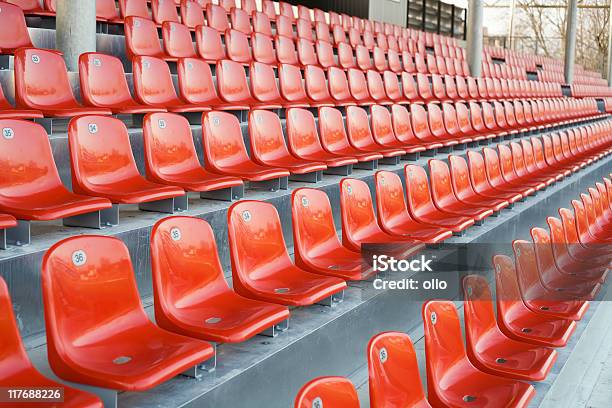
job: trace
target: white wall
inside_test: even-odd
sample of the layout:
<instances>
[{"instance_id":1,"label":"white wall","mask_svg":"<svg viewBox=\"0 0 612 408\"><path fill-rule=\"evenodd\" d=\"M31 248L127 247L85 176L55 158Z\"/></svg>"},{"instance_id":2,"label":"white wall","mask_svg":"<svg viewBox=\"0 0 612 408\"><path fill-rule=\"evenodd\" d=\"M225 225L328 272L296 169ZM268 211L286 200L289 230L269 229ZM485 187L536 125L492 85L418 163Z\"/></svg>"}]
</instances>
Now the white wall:
<instances>
[{"instance_id":1,"label":"white wall","mask_svg":"<svg viewBox=\"0 0 612 408\"><path fill-rule=\"evenodd\" d=\"M391 23L405 26L406 24L408 0L370 0L369 7L369 19L378 21Z\"/></svg>"}]
</instances>

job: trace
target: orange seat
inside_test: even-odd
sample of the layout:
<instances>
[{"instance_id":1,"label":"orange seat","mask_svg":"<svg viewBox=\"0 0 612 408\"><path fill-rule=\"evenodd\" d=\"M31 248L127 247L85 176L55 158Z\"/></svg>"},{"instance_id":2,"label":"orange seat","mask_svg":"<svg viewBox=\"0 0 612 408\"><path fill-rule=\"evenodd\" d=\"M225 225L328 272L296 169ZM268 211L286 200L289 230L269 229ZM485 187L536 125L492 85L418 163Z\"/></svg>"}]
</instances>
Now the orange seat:
<instances>
[{"instance_id":1,"label":"orange seat","mask_svg":"<svg viewBox=\"0 0 612 408\"><path fill-rule=\"evenodd\" d=\"M427 179L427 175L425 169L419 166L413 165L407 165L405 168L405 173L407 189L406 193L409 212L415 220L424 224L432 225L449 229L455 234L460 234L468 227L474 225L474 219L467 217L444 212L437 208L434 204Z\"/></svg>"},{"instance_id":2,"label":"orange seat","mask_svg":"<svg viewBox=\"0 0 612 408\"><path fill-rule=\"evenodd\" d=\"M437 140L445 147L457 146L460 142L450 136L445 126L443 114L438 104L434 103L427 103L427 121L429 125L429 136L426 131L420 136L429 141L430 139ZM414 108L417 109L422 109L422 105Z\"/></svg>"},{"instance_id":3,"label":"orange seat","mask_svg":"<svg viewBox=\"0 0 612 408\"><path fill-rule=\"evenodd\" d=\"M367 81L368 87L369 92L372 98L376 103L384 105L391 105L392 103L386 93L382 77L380 73L373 70L369 70L366 74Z\"/></svg>"},{"instance_id":4,"label":"orange seat","mask_svg":"<svg viewBox=\"0 0 612 408\"><path fill-rule=\"evenodd\" d=\"M196 28L196 47L200 58L204 59L207 63L214 64L227 58L226 52L223 46L221 36L218 31L211 27L201 25Z\"/></svg>"},{"instance_id":5,"label":"orange seat","mask_svg":"<svg viewBox=\"0 0 612 408\"><path fill-rule=\"evenodd\" d=\"M355 157L360 162L354 165L356 167L364 167L368 169L373 169L377 167L377 161L383 158L383 155L377 152L372 152L362 151L352 146L349 141L344 125L344 120L342 114L338 109L327 107L321 107L319 110L319 126L321 143L326 151L343 156Z\"/></svg>"},{"instance_id":6,"label":"orange seat","mask_svg":"<svg viewBox=\"0 0 612 408\"><path fill-rule=\"evenodd\" d=\"M239 63L229 60L219 60L216 65L216 76L218 87L218 91L220 98L224 101L227 106L233 106L235 110L247 110L251 106L259 105L257 101L252 97L244 67Z\"/></svg>"},{"instance_id":7,"label":"orange seat","mask_svg":"<svg viewBox=\"0 0 612 408\"><path fill-rule=\"evenodd\" d=\"M34 47L25 21L23 9L17 5L2 2L0 4L2 8L0 15L0 54L12 54L18 49L23 47L28 48Z\"/></svg>"},{"instance_id":8,"label":"orange seat","mask_svg":"<svg viewBox=\"0 0 612 408\"><path fill-rule=\"evenodd\" d=\"M549 348L524 343L507 337L497 326L491 293L486 278L476 275L469 275L463 278L464 306L464 315L467 350L468 357L474 366L484 372L502 377L528 381L541 381L546 378L557 358L557 353Z\"/></svg>"},{"instance_id":9,"label":"orange seat","mask_svg":"<svg viewBox=\"0 0 612 408\"><path fill-rule=\"evenodd\" d=\"M329 93L333 101L336 106L348 106L355 105L355 99L351 94L347 77L343 70L337 67L329 67L327 70Z\"/></svg>"},{"instance_id":10,"label":"orange seat","mask_svg":"<svg viewBox=\"0 0 612 408\"><path fill-rule=\"evenodd\" d=\"M252 56L247 35L240 31L228 28L225 32L224 36L227 55L229 59L246 65L252 61Z\"/></svg>"},{"instance_id":11,"label":"orange seat","mask_svg":"<svg viewBox=\"0 0 612 408\"><path fill-rule=\"evenodd\" d=\"M285 307L242 297L231 290L224 278L212 229L206 221L192 217L168 217L156 223L151 234L151 264L153 279L156 323L162 328L175 333L195 338L222 343L231 343L242 342L289 319L289 310Z\"/></svg>"},{"instance_id":12,"label":"orange seat","mask_svg":"<svg viewBox=\"0 0 612 408\"><path fill-rule=\"evenodd\" d=\"M292 192L292 216L295 259L296 266L313 273L337 277L348 280L362 280L371 275L372 271L360 253L348 249L340 243L337 234L330 202L326 193L318 189L300 188Z\"/></svg>"},{"instance_id":13,"label":"orange seat","mask_svg":"<svg viewBox=\"0 0 612 408\"><path fill-rule=\"evenodd\" d=\"M292 155L305 160L325 163L328 168L323 173L334 174L349 175L352 169L352 165L358 162L354 157L335 154L328 151L324 150L318 135L314 114L306 109L294 108L286 110L286 119L287 139L289 150Z\"/></svg>"},{"instance_id":14,"label":"orange seat","mask_svg":"<svg viewBox=\"0 0 612 408\"><path fill-rule=\"evenodd\" d=\"M433 406L446 406L461 407L466 405L478 407L500 406L509 407L527 407L535 392L534 387L526 383L495 376L483 372L474 367L468 359L463 343L461 329L458 315L453 303L449 301L429 301L424 304L422 313L425 330L425 343L427 378L428 399Z\"/></svg>"},{"instance_id":15,"label":"orange seat","mask_svg":"<svg viewBox=\"0 0 612 408\"><path fill-rule=\"evenodd\" d=\"M374 140L369 123L368 115L364 108L356 106L350 106L346 108L347 120L347 131L349 140L352 146L362 152L377 153L384 155L380 162L394 164L399 163L399 158L407 152L403 149L398 147L384 146L378 143Z\"/></svg>"},{"instance_id":16,"label":"orange seat","mask_svg":"<svg viewBox=\"0 0 612 408\"><path fill-rule=\"evenodd\" d=\"M233 286L238 294L254 299L293 306L304 306L328 300L331 305L336 298L347 286L343 279L307 272L293 264L286 249L280 220L277 211L273 205L265 202L245 200L235 203L228 211L229 246L232 265Z\"/></svg>"},{"instance_id":17,"label":"orange seat","mask_svg":"<svg viewBox=\"0 0 612 408\"><path fill-rule=\"evenodd\" d=\"M282 168L291 172L290 180L318 182L321 176L319 172L324 171L327 167L323 162L316 162L300 159L291 155L288 150L284 138L281 121L279 117L276 113L265 110L251 110L249 113L249 130L250 148L251 156L255 162L262 165Z\"/></svg>"},{"instance_id":18,"label":"orange seat","mask_svg":"<svg viewBox=\"0 0 612 408\"><path fill-rule=\"evenodd\" d=\"M534 188L524 185L519 182L510 183L504 176L502 172L502 164L504 164L506 175L511 175L510 166L512 166L512 162L509 163L501 163L500 158L495 150L491 148L483 148L483 153L487 178L492 187L496 190L500 190L504 193L519 193L523 198L534 193L535 192Z\"/></svg>"},{"instance_id":19,"label":"orange seat","mask_svg":"<svg viewBox=\"0 0 612 408\"><path fill-rule=\"evenodd\" d=\"M166 22L171 22L178 23L179 19L177 11L177 3L173 0L151 0L151 11L153 19L159 26Z\"/></svg>"},{"instance_id":20,"label":"orange seat","mask_svg":"<svg viewBox=\"0 0 612 408\"><path fill-rule=\"evenodd\" d=\"M109 55L98 53L83 53L79 58L79 73L82 99L86 105L109 109L116 114L120 113L129 114L140 114L150 112L165 112L165 107L153 107L137 103L132 97L126 80L122 62L117 58Z\"/></svg>"},{"instance_id":21,"label":"orange seat","mask_svg":"<svg viewBox=\"0 0 612 408\"><path fill-rule=\"evenodd\" d=\"M206 169L213 173L238 177L253 182L269 182L263 183L266 188L286 188L286 178L290 173L285 169L261 165L251 160L247 154L242 132L238 118L230 113L215 111L203 114L202 124L203 130L202 140Z\"/></svg>"},{"instance_id":22,"label":"orange seat","mask_svg":"<svg viewBox=\"0 0 612 408\"><path fill-rule=\"evenodd\" d=\"M317 66L312 65L304 67L305 88L312 107L334 107L334 101L331 96L327 85L327 81L324 70Z\"/></svg>"},{"instance_id":23,"label":"orange seat","mask_svg":"<svg viewBox=\"0 0 612 408\"><path fill-rule=\"evenodd\" d=\"M148 181L139 174L133 154L126 126L119 119L90 115L75 118L69 123L68 136L71 160L72 180L73 190L78 193L96 196L105 197L115 204L140 204L143 210L155 210L145 203L159 202L163 200L171 200L178 197L184 198L184 202L180 209L186 210L186 198L183 189L173 186L168 186ZM173 208L163 212L172 212L174 208L173 202Z\"/></svg>"},{"instance_id":24,"label":"orange seat","mask_svg":"<svg viewBox=\"0 0 612 408\"><path fill-rule=\"evenodd\" d=\"M372 337L367 348L370 403L371 407L404 408L408 407L415 408L431 408L424 392L420 377L416 354L412 341L407 334L396 332L384 332Z\"/></svg>"},{"instance_id":25,"label":"orange seat","mask_svg":"<svg viewBox=\"0 0 612 408\"><path fill-rule=\"evenodd\" d=\"M452 231L446 228L420 223L415 220L410 214L406 206L405 196L400 177L395 173L387 171L379 171L375 174L376 192L376 202L379 224L382 230L391 235L396 236L409 237L416 241L434 244L442 241L452 236Z\"/></svg>"},{"instance_id":26,"label":"orange seat","mask_svg":"<svg viewBox=\"0 0 612 408\"><path fill-rule=\"evenodd\" d=\"M560 208L559 212L562 222L563 229L567 245L568 252L573 259L582 262L591 262L597 265L602 265L606 266L610 265L610 254L600 250L603 246L593 247L587 247L582 244L579 234L576 217L573 211L565 208ZM584 209L577 203L578 213L583 212Z\"/></svg>"},{"instance_id":27,"label":"orange seat","mask_svg":"<svg viewBox=\"0 0 612 408\"><path fill-rule=\"evenodd\" d=\"M394 132L397 139L401 142L408 153L412 150L422 154L429 147L438 145L431 145L427 146L422 143L422 141L415 136L412 126L412 122L411 115L404 105L395 104L391 106L392 118L392 123Z\"/></svg>"},{"instance_id":28,"label":"orange seat","mask_svg":"<svg viewBox=\"0 0 612 408\"><path fill-rule=\"evenodd\" d=\"M417 104L412 104L410 107L410 116L413 132L414 135L427 150L432 150L443 147L443 144L440 139L434 137L429 126L428 115L423 105ZM434 152L428 152L431 156Z\"/></svg>"},{"instance_id":29,"label":"orange seat","mask_svg":"<svg viewBox=\"0 0 612 408\"><path fill-rule=\"evenodd\" d=\"M17 107L22 108L40 110L45 116L56 117L69 117L86 114L93 114L110 115L111 111L105 108L85 107L77 102L72 92L65 63L61 55L53 51L31 48L21 48L15 52L14 66L15 76L15 96Z\"/></svg>"},{"instance_id":30,"label":"orange seat","mask_svg":"<svg viewBox=\"0 0 612 408\"><path fill-rule=\"evenodd\" d=\"M251 91L254 98L257 101L256 106L262 109L280 109L284 102L281 97L273 67L268 65L257 62L252 62L249 68L249 72L251 85Z\"/></svg>"},{"instance_id":31,"label":"orange seat","mask_svg":"<svg viewBox=\"0 0 612 408\"><path fill-rule=\"evenodd\" d=\"M577 325L572 320L548 316L532 311L523 302L513 261L508 256L496 255L493 259L493 264L495 269L496 289L497 320L500 330L508 337L518 341L548 347L564 347L575 330Z\"/></svg>"},{"instance_id":32,"label":"orange seat","mask_svg":"<svg viewBox=\"0 0 612 408\"><path fill-rule=\"evenodd\" d=\"M232 106L220 99L217 93L210 66L204 60L197 58L182 58L178 60L177 68L178 72L178 82L179 92L182 99L191 104L201 106L207 106L217 110L233 109L244 110L249 108L246 106Z\"/></svg>"},{"instance_id":33,"label":"orange seat","mask_svg":"<svg viewBox=\"0 0 612 408\"><path fill-rule=\"evenodd\" d=\"M360 106L366 106L371 105L375 103L372 98L369 92L366 78L364 72L359 69L352 68L347 71L347 75L349 90L352 97Z\"/></svg>"},{"instance_id":34,"label":"orange seat","mask_svg":"<svg viewBox=\"0 0 612 408\"><path fill-rule=\"evenodd\" d=\"M148 8L146 0L119 0L119 7L121 15L124 19L130 16L135 16L150 19Z\"/></svg>"},{"instance_id":35,"label":"orange seat","mask_svg":"<svg viewBox=\"0 0 612 408\"><path fill-rule=\"evenodd\" d=\"M286 108L293 107L309 107L308 99L306 93L302 79L301 71L299 67L293 65L281 64L278 69L278 74L281 94L283 99L287 102L283 103Z\"/></svg>"},{"instance_id":36,"label":"orange seat","mask_svg":"<svg viewBox=\"0 0 612 408\"><path fill-rule=\"evenodd\" d=\"M516 192L504 191L494 188L489 181L483 156L478 152L468 151L467 154L470 180L475 192L485 197L490 198L507 200L511 204L519 200L523 197L522 194Z\"/></svg>"},{"instance_id":37,"label":"orange seat","mask_svg":"<svg viewBox=\"0 0 612 408\"><path fill-rule=\"evenodd\" d=\"M169 56L163 51L160 43L156 24L148 18L130 16L125 19L124 25L125 29L126 52L129 59L132 60L137 56L148 56L166 59L167 60L175 60L176 58Z\"/></svg>"},{"instance_id":38,"label":"orange seat","mask_svg":"<svg viewBox=\"0 0 612 408\"><path fill-rule=\"evenodd\" d=\"M0 355L0 386L8 388L13 387L36 388L63 388L63 401L56 403L67 408L103 408L102 402L94 395L60 384L41 375L32 364L27 354L19 334L8 289L4 280L0 277L0 330L3 334L3 346ZM24 403L14 403L18 406L24 406ZM30 405L43 405L39 403ZM49 401L49 405L54 404Z\"/></svg>"},{"instance_id":39,"label":"orange seat","mask_svg":"<svg viewBox=\"0 0 612 408\"><path fill-rule=\"evenodd\" d=\"M125 391L141 391L150 389L214 356L214 349L208 343L167 332L154 325L148 318L140 301L129 252L125 244L119 238L84 235L63 240L51 247L44 256L42 268L42 283L48 343L47 347L50 366L57 375L64 380L101 387Z\"/></svg>"},{"instance_id":40,"label":"orange seat","mask_svg":"<svg viewBox=\"0 0 612 408\"><path fill-rule=\"evenodd\" d=\"M331 67L337 66L334 56L333 48L331 44L325 41L317 40L315 43L316 48L316 52L319 64L321 66L325 69Z\"/></svg>"},{"instance_id":41,"label":"orange seat","mask_svg":"<svg viewBox=\"0 0 612 408\"><path fill-rule=\"evenodd\" d=\"M205 22L203 9L198 3L191 0L181 0L181 7L180 12L181 18L181 22L185 25L191 30L195 29L199 26L204 25Z\"/></svg>"},{"instance_id":42,"label":"orange seat","mask_svg":"<svg viewBox=\"0 0 612 408\"><path fill-rule=\"evenodd\" d=\"M192 42L190 29L186 26L177 22L168 21L163 23L162 28L162 36L165 53L170 57L175 58L196 57L197 55Z\"/></svg>"},{"instance_id":43,"label":"orange seat","mask_svg":"<svg viewBox=\"0 0 612 408\"><path fill-rule=\"evenodd\" d=\"M319 377L309 382L303 386L296 397L294 408L332 407L353 408L359 408L359 400L355 388L351 382L343 377Z\"/></svg>"},{"instance_id":44,"label":"orange seat","mask_svg":"<svg viewBox=\"0 0 612 408\"><path fill-rule=\"evenodd\" d=\"M422 243L407 235L392 235L382 230L377 223L369 187L364 181L346 178L340 182L340 202L342 222L342 242L345 247L354 251L363 251L363 245L372 244L392 245L399 243L405 244L398 248L404 258L415 253L423 247Z\"/></svg>"},{"instance_id":45,"label":"orange seat","mask_svg":"<svg viewBox=\"0 0 612 408\"><path fill-rule=\"evenodd\" d=\"M60 179L53 157L48 135L40 125L26 121L5 119L0 121L0 129L3 129L3 136L0 140L0 163L2 163L0 174L0 211L10 214L21 220L45 221L71 217L82 214L109 209L112 205L108 200L101 198L88 197L71 193L65 188Z\"/></svg>"},{"instance_id":46,"label":"orange seat","mask_svg":"<svg viewBox=\"0 0 612 408\"><path fill-rule=\"evenodd\" d=\"M242 180L236 177L219 175L208 172L200 164L196 151L190 126L186 118L176 114L168 113L158 113L145 116L143 127L143 137L145 156L145 163L147 178L154 182L171 186L176 186L188 191L200 192L202 198L216 198L230 201L234 199L242 198L244 188Z\"/></svg>"},{"instance_id":47,"label":"orange seat","mask_svg":"<svg viewBox=\"0 0 612 408\"><path fill-rule=\"evenodd\" d=\"M370 108L371 119L372 134L376 142L382 146L389 148L396 148L404 150L410 159L418 159L418 153L426 149L422 146L409 144L405 141L401 141L396 137L393 126L391 114L388 108L379 105L375 105Z\"/></svg>"},{"instance_id":48,"label":"orange seat","mask_svg":"<svg viewBox=\"0 0 612 408\"><path fill-rule=\"evenodd\" d=\"M136 56L133 61L133 69L134 91L136 99L141 103L148 106L159 108L164 108L172 112L200 112L207 111L211 109L207 104L193 104L187 103L179 98L176 93L168 64L161 59L153 57L143 56Z\"/></svg>"},{"instance_id":49,"label":"orange seat","mask_svg":"<svg viewBox=\"0 0 612 408\"><path fill-rule=\"evenodd\" d=\"M247 36L251 36L253 30L250 21L250 12L244 10L240 8L233 7L230 11L230 20L232 28L241 32L247 35Z\"/></svg>"},{"instance_id":50,"label":"orange seat","mask_svg":"<svg viewBox=\"0 0 612 408\"><path fill-rule=\"evenodd\" d=\"M269 37L272 37L272 33L271 22L270 18L266 14L262 12L258 12L256 8L251 11L251 19L253 27L253 32L260 33Z\"/></svg>"},{"instance_id":51,"label":"orange seat","mask_svg":"<svg viewBox=\"0 0 612 408\"><path fill-rule=\"evenodd\" d=\"M211 4L206 5L206 17L207 25L212 28L220 32L225 32L225 30L229 28L229 23L228 19L227 12L221 5Z\"/></svg>"},{"instance_id":52,"label":"orange seat","mask_svg":"<svg viewBox=\"0 0 612 408\"><path fill-rule=\"evenodd\" d=\"M298 60L298 56L296 50L295 45L292 39L287 37L281 36L275 36L275 47L277 54L277 59L279 63L284 64L299 65Z\"/></svg>"},{"instance_id":53,"label":"orange seat","mask_svg":"<svg viewBox=\"0 0 612 408\"><path fill-rule=\"evenodd\" d=\"M449 167L444 161L433 159L428 161L431 185L432 197L435 206L443 212L462 217L472 219L476 222L480 222L485 218L493 214L493 210L476 204L469 204L459 200L455 194L452 185Z\"/></svg>"},{"instance_id":54,"label":"orange seat","mask_svg":"<svg viewBox=\"0 0 612 408\"><path fill-rule=\"evenodd\" d=\"M580 320L586 312L589 306L589 302L578 300L561 292L556 292L545 287L542 283L539 275L534 247L534 243L520 240L513 241L513 247L515 258L517 278L523 301L528 308L537 313L558 318L576 320Z\"/></svg>"}]
</instances>

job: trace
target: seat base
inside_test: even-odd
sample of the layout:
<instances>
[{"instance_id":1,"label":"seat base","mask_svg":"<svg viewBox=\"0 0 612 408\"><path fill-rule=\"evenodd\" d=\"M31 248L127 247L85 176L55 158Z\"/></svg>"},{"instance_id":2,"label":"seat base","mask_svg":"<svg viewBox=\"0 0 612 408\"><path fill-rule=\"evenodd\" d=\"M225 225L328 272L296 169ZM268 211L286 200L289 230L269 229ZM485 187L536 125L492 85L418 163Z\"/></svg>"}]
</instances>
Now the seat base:
<instances>
[{"instance_id":1,"label":"seat base","mask_svg":"<svg viewBox=\"0 0 612 408\"><path fill-rule=\"evenodd\" d=\"M205 199L217 200L230 202L244 198L244 184L240 185L234 186L227 188L215 190L207 191L200 192L200 198Z\"/></svg>"},{"instance_id":2,"label":"seat base","mask_svg":"<svg viewBox=\"0 0 612 408\"><path fill-rule=\"evenodd\" d=\"M275 178L267 180L255 181L248 181L248 185L250 189L266 190L272 192L280 190L288 190L288 177L278 177L280 178Z\"/></svg>"},{"instance_id":3,"label":"seat base","mask_svg":"<svg viewBox=\"0 0 612 408\"><path fill-rule=\"evenodd\" d=\"M158 212L162 213L173 214L176 212L182 212L188 210L188 197L186 193L184 195L171 198L147 202L139 203L139 208L141 211Z\"/></svg>"}]
</instances>

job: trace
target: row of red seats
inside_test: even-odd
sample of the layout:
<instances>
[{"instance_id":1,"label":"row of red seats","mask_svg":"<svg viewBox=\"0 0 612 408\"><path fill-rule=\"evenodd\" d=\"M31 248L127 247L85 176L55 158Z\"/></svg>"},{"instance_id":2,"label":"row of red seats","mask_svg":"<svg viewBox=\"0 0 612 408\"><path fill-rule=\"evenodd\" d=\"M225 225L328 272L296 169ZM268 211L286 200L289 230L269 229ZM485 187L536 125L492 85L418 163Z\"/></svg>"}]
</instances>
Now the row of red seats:
<instances>
[{"instance_id":1,"label":"row of red seats","mask_svg":"<svg viewBox=\"0 0 612 408\"><path fill-rule=\"evenodd\" d=\"M575 84L571 84L571 92L572 96L577 97L608 97L612 96L612 88L605 86L587 85Z\"/></svg>"},{"instance_id":2,"label":"row of red seats","mask_svg":"<svg viewBox=\"0 0 612 408\"><path fill-rule=\"evenodd\" d=\"M550 238L542 228L533 228L531 232L534 242L515 241L513 245L516 264L507 256L494 256L497 319L487 278L476 275L465 276L463 282L466 343L464 347L460 321L454 303L446 301L428 301L423 306L428 394L427 398L421 384L416 354L410 336L396 332L384 332L373 337L367 346L370 406L376 406L427 407L477 401L486 405L490 401L512 407L526 407L535 394L535 388L521 381L543 381L549 373L557 357L556 352L549 348L566 346L576 327L576 321L581 319L590 304L582 298L591 298L605 280L612 256L608 243L612 241L612 180L604 178L604 182L588 189L589 194L581 194L581 202L572 201L575 213L582 222L586 239L581 242L577 237L582 228L575 226L573 215L568 209L559 209L563 221L553 217L547 219L551 232ZM295 408L307 408L317 402L326 406L359 407L359 401L354 387L350 381L341 377L323 377L312 380L301 388L295 400ZM573 247L582 252L582 257L569 255ZM592 217L586 217L585 207L592 207ZM461 364L461 376L457 376L457 364ZM557 280L547 279L555 273Z\"/></svg>"},{"instance_id":3,"label":"row of red seats","mask_svg":"<svg viewBox=\"0 0 612 408\"><path fill-rule=\"evenodd\" d=\"M138 57L134 59L134 88L138 103L133 100L128 88L121 62L117 58L98 53L88 53L81 56L79 66L82 96L86 107L77 102L72 92L64 60L55 52L25 47L17 52L15 58L15 82L17 109L13 108L1 95L2 117L9 118L63 117L85 114L136 113L164 110L183 112L219 109L277 108L296 106L327 106L381 103L385 104L396 103L500 99L513 97L554 96L552 91L545 88L527 88L528 82L464 79L459 76L431 76L432 86L425 75L416 73L416 83L412 74L402 73L401 90L398 75L386 70L382 76L377 71L369 70L366 74L356 69L349 69L348 74L339 68L331 67L327 70L327 78L323 69L316 66L305 66L303 79L300 68L286 63L279 68L279 90L273 66L260 63L250 63L250 88L243 65L229 60L221 60L216 65L217 93L210 68L203 60L188 58L178 61L179 97L174 87L169 67L164 61L153 57ZM544 114L547 109L580 113L579 102L567 100L552 100L554 108L544 101L532 101L526 120L529 124L536 110L533 106L541 102L537 109ZM591 100L582 103L582 109L596 109ZM53 86L49 83L48 77L54 77Z\"/></svg>"},{"instance_id":4,"label":"row of red seats","mask_svg":"<svg viewBox=\"0 0 612 408\"><path fill-rule=\"evenodd\" d=\"M527 73L524 67L520 67L506 63L497 63L482 61L482 76L486 77L504 79L516 79L527 80Z\"/></svg>"}]
</instances>

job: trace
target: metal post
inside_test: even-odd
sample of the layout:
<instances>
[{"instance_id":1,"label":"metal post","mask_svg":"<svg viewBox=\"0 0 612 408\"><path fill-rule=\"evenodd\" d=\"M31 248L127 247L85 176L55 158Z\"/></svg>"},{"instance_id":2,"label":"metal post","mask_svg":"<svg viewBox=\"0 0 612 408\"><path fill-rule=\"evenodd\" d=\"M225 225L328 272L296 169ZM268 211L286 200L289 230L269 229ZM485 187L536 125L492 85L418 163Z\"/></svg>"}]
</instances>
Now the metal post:
<instances>
[{"instance_id":1,"label":"metal post","mask_svg":"<svg viewBox=\"0 0 612 408\"><path fill-rule=\"evenodd\" d=\"M571 84L573 80L575 53L576 37L577 15L577 0L569 0L568 2L565 45L565 84Z\"/></svg>"},{"instance_id":2,"label":"metal post","mask_svg":"<svg viewBox=\"0 0 612 408\"><path fill-rule=\"evenodd\" d=\"M607 71L607 75L606 77L608 81L608 86L612 86L612 0L610 2L608 28L609 37L608 40L608 56L607 63L608 61Z\"/></svg>"},{"instance_id":3,"label":"metal post","mask_svg":"<svg viewBox=\"0 0 612 408\"><path fill-rule=\"evenodd\" d=\"M508 48L512 50L514 45L514 24L515 4L515 0L511 0L510 5L510 15L509 19L508 38Z\"/></svg>"},{"instance_id":4,"label":"metal post","mask_svg":"<svg viewBox=\"0 0 612 408\"><path fill-rule=\"evenodd\" d=\"M82 53L96 51L96 0L58 0L57 4L56 27L56 48L62 52L69 71L78 71L78 58Z\"/></svg>"},{"instance_id":5,"label":"metal post","mask_svg":"<svg viewBox=\"0 0 612 408\"><path fill-rule=\"evenodd\" d=\"M478 77L481 75L482 65L483 43L483 0L470 0L468 7L467 30L467 53L468 63L470 70L471 77Z\"/></svg>"}]
</instances>

